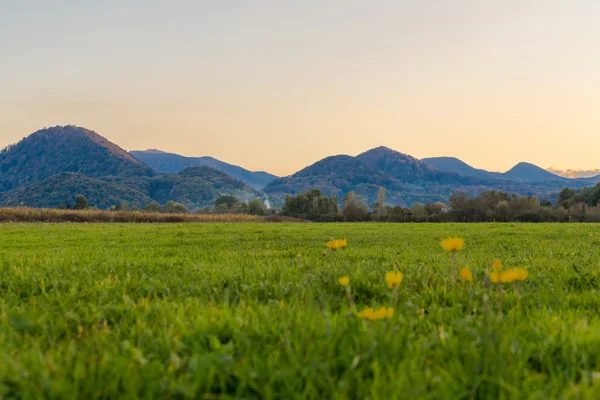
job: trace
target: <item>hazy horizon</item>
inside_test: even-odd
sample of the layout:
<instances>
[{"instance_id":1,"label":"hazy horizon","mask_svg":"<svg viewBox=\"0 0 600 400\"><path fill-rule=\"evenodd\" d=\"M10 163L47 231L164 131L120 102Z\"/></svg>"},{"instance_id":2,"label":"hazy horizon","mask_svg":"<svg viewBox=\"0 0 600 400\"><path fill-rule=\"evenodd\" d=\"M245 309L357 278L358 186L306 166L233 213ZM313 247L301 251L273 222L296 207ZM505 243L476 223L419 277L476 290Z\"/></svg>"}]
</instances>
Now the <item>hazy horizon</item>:
<instances>
[{"instance_id":1,"label":"hazy horizon","mask_svg":"<svg viewBox=\"0 0 600 400\"><path fill-rule=\"evenodd\" d=\"M64 1L59 5L33 0L3 5L0 15L0 51L4 56L0 68L0 141L6 146L45 126L73 124L93 130L129 151L152 148L188 156L206 155L247 168L286 176L331 154L356 154L381 145L418 157L454 156L477 168L503 172L522 161L557 170L594 170L600 168L595 149L600 148L600 54L597 50L600 36L600 3L592 1L465 2L439 1L434 4L399 1L365 2L262 2L256 5L241 1L211 3L179 2L175 5L157 1L101 2Z\"/></svg>"}]
</instances>

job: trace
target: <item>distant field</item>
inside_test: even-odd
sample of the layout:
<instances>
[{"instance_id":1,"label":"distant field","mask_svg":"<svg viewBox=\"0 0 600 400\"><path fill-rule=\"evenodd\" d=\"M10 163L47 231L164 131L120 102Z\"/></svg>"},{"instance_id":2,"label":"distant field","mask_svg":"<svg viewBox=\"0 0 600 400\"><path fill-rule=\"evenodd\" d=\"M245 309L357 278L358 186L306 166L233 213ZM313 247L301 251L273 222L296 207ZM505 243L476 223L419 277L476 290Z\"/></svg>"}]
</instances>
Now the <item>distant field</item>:
<instances>
[{"instance_id":1,"label":"distant field","mask_svg":"<svg viewBox=\"0 0 600 400\"><path fill-rule=\"evenodd\" d=\"M0 224L0 398L247 398L283 399L288 398L370 398L374 399L417 398L600 398L600 225L572 224L223 224L12 224ZM530 275L518 290L513 284L486 286L486 270L495 258L501 259L505 268L526 267ZM357 312L367 307L395 307L392 319L365 321L350 310L344 290L337 280L348 275ZM465 238L465 248L456 257L458 267L471 269L474 283L455 282L452 257L442 249L439 242L450 235ZM393 269L404 273L396 304L383 276ZM348 249L332 253L327 250L327 240L347 237Z\"/></svg>"}]
</instances>

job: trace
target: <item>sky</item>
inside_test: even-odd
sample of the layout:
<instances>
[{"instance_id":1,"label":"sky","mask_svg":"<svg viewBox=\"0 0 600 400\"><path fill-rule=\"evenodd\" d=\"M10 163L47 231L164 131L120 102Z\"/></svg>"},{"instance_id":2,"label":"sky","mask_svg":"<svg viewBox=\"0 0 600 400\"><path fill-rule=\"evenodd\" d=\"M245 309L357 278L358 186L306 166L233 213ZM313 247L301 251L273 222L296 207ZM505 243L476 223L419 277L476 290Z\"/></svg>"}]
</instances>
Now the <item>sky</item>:
<instances>
[{"instance_id":1,"label":"sky","mask_svg":"<svg viewBox=\"0 0 600 400\"><path fill-rule=\"evenodd\" d=\"M208 155L254 170L264 170L281 175L288 175L331 154L356 154L381 145L418 157L455 156L478 168L504 172L522 160L557 169L600 169L600 2L596 0L504 0L374 1L340 0L267 1L39 0L3 0L0 4L0 146L8 145L43 127L74 124L94 130L127 150L154 148L190 156Z\"/></svg>"}]
</instances>

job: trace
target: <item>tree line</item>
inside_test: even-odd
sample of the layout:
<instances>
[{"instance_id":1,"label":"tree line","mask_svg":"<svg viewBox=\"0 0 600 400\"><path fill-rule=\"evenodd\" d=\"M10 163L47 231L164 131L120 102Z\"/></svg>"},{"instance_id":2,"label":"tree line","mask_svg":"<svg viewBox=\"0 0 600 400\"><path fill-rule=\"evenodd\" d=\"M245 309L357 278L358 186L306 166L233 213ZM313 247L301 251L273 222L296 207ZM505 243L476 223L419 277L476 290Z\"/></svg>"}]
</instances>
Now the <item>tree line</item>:
<instances>
[{"instance_id":1,"label":"tree line","mask_svg":"<svg viewBox=\"0 0 600 400\"><path fill-rule=\"evenodd\" d=\"M255 199L249 202L244 202L231 195L224 195L215 200L213 208L209 206L193 211L200 214L246 214L263 216L269 214L278 214L318 222L355 222L368 221L391 222L600 222L600 182L594 187L586 187L580 190L565 188L556 195L554 201L547 199L540 200L535 196L519 196L500 191L487 191L476 197L469 197L463 192L452 193L449 197L447 203L439 202L423 204L415 203L412 207L390 206L385 203L385 189L381 187L375 202L369 205L362 198L351 191L342 200L340 209L338 197L323 195L319 189L312 189L306 192L287 196L283 207L279 210L268 209L261 200ZM130 210L158 213L182 214L190 213L186 205L168 200L163 206L155 201L149 202L142 211L123 202L112 207L113 210ZM68 202L58 208L77 209L89 209L88 200L82 195L78 195L73 204Z\"/></svg>"},{"instance_id":2,"label":"tree line","mask_svg":"<svg viewBox=\"0 0 600 400\"><path fill-rule=\"evenodd\" d=\"M342 201L342 207L339 211L336 196L328 197L315 189L294 196L288 195L281 212L284 215L316 221L345 221L349 222L368 221L393 222L600 222L600 182L594 187L586 187L580 190L566 188L556 195L554 202L549 199L539 199L535 196L520 196L499 191L487 191L476 197L469 197L463 192L452 193L446 203L438 202L425 204L415 203L411 208L385 205L385 189L380 187L376 202L369 205L361 198L353 192L349 192Z\"/></svg>"},{"instance_id":3,"label":"tree line","mask_svg":"<svg viewBox=\"0 0 600 400\"><path fill-rule=\"evenodd\" d=\"M207 206L203 208L197 209L193 212L199 214L243 214L263 216L267 214L267 210L263 202L258 199L255 199L249 202L244 202L231 195L224 195L215 200L214 207ZM187 205L173 201L168 201L163 205L156 201L152 201L146 204L144 208L140 209L134 206L130 206L126 201L121 201L120 203L111 207L112 211L143 211L151 213L185 214L190 212ZM65 203L58 206L59 209L71 209L78 210L95 209L95 207L89 205L87 198L81 194L76 196L75 200L72 204L68 199Z\"/></svg>"}]
</instances>

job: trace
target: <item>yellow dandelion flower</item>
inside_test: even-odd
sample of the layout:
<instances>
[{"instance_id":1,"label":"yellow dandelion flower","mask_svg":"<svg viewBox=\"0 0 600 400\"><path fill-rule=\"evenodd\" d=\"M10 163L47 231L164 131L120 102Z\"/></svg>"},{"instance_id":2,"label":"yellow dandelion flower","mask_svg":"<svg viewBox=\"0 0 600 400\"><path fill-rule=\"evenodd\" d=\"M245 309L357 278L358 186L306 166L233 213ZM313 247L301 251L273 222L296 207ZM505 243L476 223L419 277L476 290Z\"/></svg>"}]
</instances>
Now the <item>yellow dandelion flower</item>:
<instances>
[{"instance_id":1,"label":"yellow dandelion flower","mask_svg":"<svg viewBox=\"0 0 600 400\"><path fill-rule=\"evenodd\" d=\"M339 278L338 281L340 285L345 287L349 285L350 283L350 278L347 276L343 276Z\"/></svg>"},{"instance_id":2,"label":"yellow dandelion flower","mask_svg":"<svg viewBox=\"0 0 600 400\"><path fill-rule=\"evenodd\" d=\"M500 272L502 269L502 264L500 260L499 259L495 259L492 265L492 267L493 271L498 272Z\"/></svg>"},{"instance_id":3,"label":"yellow dandelion flower","mask_svg":"<svg viewBox=\"0 0 600 400\"><path fill-rule=\"evenodd\" d=\"M473 278L471 272L467 269L464 268L460 270L460 276L463 281L471 282Z\"/></svg>"},{"instance_id":4,"label":"yellow dandelion flower","mask_svg":"<svg viewBox=\"0 0 600 400\"><path fill-rule=\"evenodd\" d=\"M505 283L510 283L515 281L515 271L512 269L500 273L500 282Z\"/></svg>"},{"instance_id":5,"label":"yellow dandelion flower","mask_svg":"<svg viewBox=\"0 0 600 400\"><path fill-rule=\"evenodd\" d=\"M327 241L327 246L330 250L335 251L339 249L345 249L347 246L347 239L335 239L337 240L332 240L328 242Z\"/></svg>"},{"instance_id":6,"label":"yellow dandelion flower","mask_svg":"<svg viewBox=\"0 0 600 400\"><path fill-rule=\"evenodd\" d=\"M359 317L364 319L373 320L375 312L373 308L367 308L357 314Z\"/></svg>"},{"instance_id":7,"label":"yellow dandelion flower","mask_svg":"<svg viewBox=\"0 0 600 400\"><path fill-rule=\"evenodd\" d=\"M528 272L526 269L522 268L517 268L515 269L514 270L514 280L517 281L524 281L528 276Z\"/></svg>"},{"instance_id":8,"label":"yellow dandelion flower","mask_svg":"<svg viewBox=\"0 0 600 400\"><path fill-rule=\"evenodd\" d=\"M457 237L450 237L443 240L442 240L441 244L444 250L448 252L457 252L462 250L464 246L464 239Z\"/></svg>"},{"instance_id":9,"label":"yellow dandelion flower","mask_svg":"<svg viewBox=\"0 0 600 400\"><path fill-rule=\"evenodd\" d=\"M376 318L377 319L383 319L387 317L387 309L384 307L383 307L379 309L375 312Z\"/></svg>"},{"instance_id":10,"label":"yellow dandelion flower","mask_svg":"<svg viewBox=\"0 0 600 400\"><path fill-rule=\"evenodd\" d=\"M367 308L357 314L361 318L373 321L378 320L389 318L392 318L395 309L391 308L382 307L376 310L373 308Z\"/></svg>"},{"instance_id":11,"label":"yellow dandelion flower","mask_svg":"<svg viewBox=\"0 0 600 400\"><path fill-rule=\"evenodd\" d=\"M403 274L400 272L387 272L385 276L385 280L387 284L390 288L394 288L398 286L401 282L403 278Z\"/></svg>"},{"instance_id":12,"label":"yellow dandelion flower","mask_svg":"<svg viewBox=\"0 0 600 400\"><path fill-rule=\"evenodd\" d=\"M493 283L499 283L500 281L500 272L494 271L493 270L490 274L490 281Z\"/></svg>"},{"instance_id":13,"label":"yellow dandelion flower","mask_svg":"<svg viewBox=\"0 0 600 400\"><path fill-rule=\"evenodd\" d=\"M332 240L328 242L327 241L327 246L330 250L335 251L339 248L339 245L337 240Z\"/></svg>"}]
</instances>

